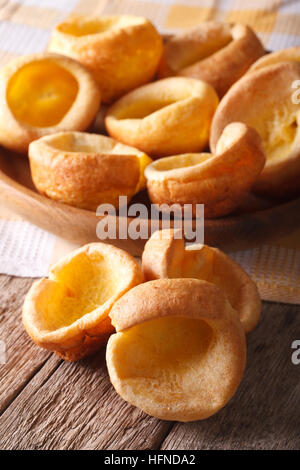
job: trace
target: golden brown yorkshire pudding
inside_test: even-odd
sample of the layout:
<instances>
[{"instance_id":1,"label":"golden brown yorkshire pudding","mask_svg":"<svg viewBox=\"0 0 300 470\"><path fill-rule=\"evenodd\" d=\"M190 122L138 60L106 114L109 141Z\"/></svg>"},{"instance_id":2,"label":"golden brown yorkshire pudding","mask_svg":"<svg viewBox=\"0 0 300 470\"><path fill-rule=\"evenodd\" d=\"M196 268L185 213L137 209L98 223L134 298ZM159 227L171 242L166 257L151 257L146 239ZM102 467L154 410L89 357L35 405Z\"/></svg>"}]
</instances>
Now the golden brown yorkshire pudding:
<instances>
[{"instance_id":1,"label":"golden brown yorkshire pudding","mask_svg":"<svg viewBox=\"0 0 300 470\"><path fill-rule=\"evenodd\" d=\"M143 275L137 262L125 251L104 243L92 243L72 252L51 268L49 278L39 280L34 283L26 296L23 308L23 322L26 330L35 343L44 348L55 352L64 359L74 361L92 353L104 345L108 337L114 330L108 315L114 303L129 289L143 281Z\"/></svg>"},{"instance_id":2,"label":"golden brown yorkshire pudding","mask_svg":"<svg viewBox=\"0 0 300 470\"><path fill-rule=\"evenodd\" d=\"M173 77L145 85L133 91L122 98L109 108L105 121L106 128L111 136L124 143L137 147L154 158L183 152L191 152L201 150L207 145L212 117L218 105L218 97L211 86L198 80L180 77Z\"/></svg>"},{"instance_id":3,"label":"golden brown yorkshire pudding","mask_svg":"<svg viewBox=\"0 0 300 470\"><path fill-rule=\"evenodd\" d=\"M185 247L182 231L178 229L164 229L153 234L146 244L142 257L142 267L145 280L152 280L162 278L194 278L204 280L212 283L223 289L232 307L238 312L240 320L246 333L252 330L258 323L261 311L261 300L256 285L241 267L224 253L216 248L205 245L192 245Z\"/></svg>"},{"instance_id":4,"label":"golden brown yorkshire pudding","mask_svg":"<svg viewBox=\"0 0 300 470\"><path fill-rule=\"evenodd\" d=\"M211 150L215 151L224 128L233 121L240 121L256 129L262 139L266 153L266 164L253 189L262 195L278 197L294 196L300 192L299 178L300 174L300 103L293 102L293 83L300 79L300 63L292 62L283 62L278 64L266 67L248 74L240 79L229 91L222 100L214 117L211 132Z\"/></svg>"},{"instance_id":5,"label":"golden brown yorkshire pudding","mask_svg":"<svg viewBox=\"0 0 300 470\"><path fill-rule=\"evenodd\" d=\"M96 115L100 104L100 93L97 85L89 71L83 66L74 60L57 54L44 53L18 57L7 64L0 70L0 144L18 152L26 152L30 142L42 136L65 130L86 130Z\"/></svg>"},{"instance_id":6,"label":"golden brown yorkshire pudding","mask_svg":"<svg viewBox=\"0 0 300 470\"><path fill-rule=\"evenodd\" d=\"M159 73L160 78L175 75L186 76L202 80L214 87L220 97L224 95L234 82L235 82L243 75L254 62L264 54L264 49L260 41L251 28L245 25L239 24L233 24L211 21L213 22L205 22L196 27L184 32L170 37L165 43L163 57L160 64Z\"/></svg>"},{"instance_id":7,"label":"golden brown yorkshire pudding","mask_svg":"<svg viewBox=\"0 0 300 470\"><path fill-rule=\"evenodd\" d=\"M274 65L283 62L291 61L300 62L300 47L293 47L281 50L271 53L265 55L259 59L249 68L248 72L252 72L267 66Z\"/></svg>"},{"instance_id":8,"label":"golden brown yorkshire pudding","mask_svg":"<svg viewBox=\"0 0 300 470\"><path fill-rule=\"evenodd\" d=\"M260 137L255 130L241 123L233 123L225 128L220 138L214 155L206 153L177 155L160 159L147 166L145 173L150 200L155 204L193 204L193 214L196 215L196 204L204 204L205 216L211 218L226 215L238 207L247 194L263 168L265 161L265 156Z\"/></svg>"},{"instance_id":9,"label":"golden brown yorkshire pudding","mask_svg":"<svg viewBox=\"0 0 300 470\"><path fill-rule=\"evenodd\" d=\"M134 16L123 15L119 16L87 17L74 16L55 27L50 41L49 50L70 56L87 66L94 76L101 89L103 102L111 102L131 90L150 81L155 74L163 49L161 37L154 27L147 19Z\"/></svg>"},{"instance_id":10,"label":"golden brown yorkshire pudding","mask_svg":"<svg viewBox=\"0 0 300 470\"><path fill-rule=\"evenodd\" d=\"M122 398L151 415L161 419L183 421L191 421L207 418L222 408L234 394L242 378L245 364L246 355L245 336L237 314L230 305L223 291L211 283L194 279L159 279L142 284L134 288L119 300L111 311L112 324L116 327L117 333L111 336L107 346L106 359L111 382Z\"/></svg>"},{"instance_id":11,"label":"golden brown yorkshire pudding","mask_svg":"<svg viewBox=\"0 0 300 470\"><path fill-rule=\"evenodd\" d=\"M126 196L130 199L135 194L146 186L144 175L145 166L152 161L146 154L134 148L122 144L108 137L102 135L79 132L62 132L41 138L31 143L29 147L29 157L32 179L39 192L55 200L78 207L93 210L103 203L111 204L118 208L119 204L119 196Z\"/></svg>"}]
</instances>

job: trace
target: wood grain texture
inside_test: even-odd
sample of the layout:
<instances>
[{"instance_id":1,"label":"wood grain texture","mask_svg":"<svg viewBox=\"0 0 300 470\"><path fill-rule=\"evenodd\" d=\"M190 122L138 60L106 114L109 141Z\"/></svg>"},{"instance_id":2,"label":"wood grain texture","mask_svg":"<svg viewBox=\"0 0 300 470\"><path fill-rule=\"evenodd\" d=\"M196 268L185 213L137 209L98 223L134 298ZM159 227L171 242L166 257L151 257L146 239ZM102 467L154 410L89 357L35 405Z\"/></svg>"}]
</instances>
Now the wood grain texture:
<instances>
[{"instance_id":1,"label":"wood grain texture","mask_svg":"<svg viewBox=\"0 0 300 470\"><path fill-rule=\"evenodd\" d=\"M0 364L0 414L9 404L36 372L45 362L50 355L47 351L42 351L36 346L32 342L25 332L21 320L21 308L25 294L31 286L33 279L19 278L4 275L0 275L0 340L4 341L6 346L6 364Z\"/></svg>"},{"instance_id":2,"label":"wood grain texture","mask_svg":"<svg viewBox=\"0 0 300 470\"><path fill-rule=\"evenodd\" d=\"M96 227L101 218L94 212L69 206L52 200L37 193L32 182L27 157L2 150L0 154L0 178L1 204L39 226L64 238L76 243L83 244L98 240L96 233ZM289 233L300 225L300 198L284 203L272 202L252 196L247 197L237 214L231 216L205 221L205 242L227 250L249 248L263 242ZM141 255L146 240L133 240L129 237L120 240L118 233L119 226L117 222L117 238L113 240L105 240L128 251L135 256ZM132 203L144 203L149 210L150 203L145 190L133 198ZM141 219L140 224L150 237L151 233L149 219ZM130 216L126 218L128 224L133 220ZM115 219L111 214L108 218Z\"/></svg>"},{"instance_id":3,"label":"wood grain texture","mask_svg":"<svg viewBox=\"0 0 300 470\"><path fill-rule=\"evenodd\" d=\"M44 370L49 368L48 362L37 374L0 418L0 449L145 449L157 447L163 439L170 427L170 423L157 420L132 407L122 400L114 391L110 383L105 366L104 351L102 350L92 358L88 358L77 363L71 363L63 362L52 374L47 377Z\"/></svg>"},{"instance_id":4,"label":"wood grain texture","mask_svg":"<svg viewBox=\"0 0 300 470\"><path fill-rule=\"evenodd\" d=\"M162 449L294 449L300 449L300 366L293 365L291 361L292 350L291 345L294 339L300 339L300 307L264 302L262 320L256 329L248 335L248 341L247 368L242 382L237 393L226 407L217 414L206 421L182 424L176 424L166 438L162 445Z\"/></svg>"}]
</instances>

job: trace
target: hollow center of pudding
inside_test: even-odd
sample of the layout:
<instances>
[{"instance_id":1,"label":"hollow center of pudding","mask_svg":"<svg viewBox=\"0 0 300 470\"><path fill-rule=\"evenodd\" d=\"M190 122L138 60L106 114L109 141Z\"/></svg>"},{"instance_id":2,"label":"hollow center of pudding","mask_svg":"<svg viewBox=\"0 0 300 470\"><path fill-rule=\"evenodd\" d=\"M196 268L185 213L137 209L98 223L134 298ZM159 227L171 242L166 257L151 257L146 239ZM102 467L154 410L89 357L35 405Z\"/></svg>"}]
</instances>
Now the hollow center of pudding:
<instances>
[{"instance_id":1,"label":"hollow center of pudding","mask_svg":"<svg viewBox=\"0 0 300 470\"><path fill-rule=\"evenodd\" d=\"M160 379L160 382L164 382L166 387L179 387L186 377L194 375L201 366L202 362L206 360L209 349L213 342L213 330L206 322L200 319L194 319L182 317L166 317L155 319L133 327L122 333L118 342L118 364L116 364L120 378L129 379L141 378L152 379ZM144 389L142 393L151 395L151 390Z\"/></svg>"},{"instance_id":2,"label":"hollow center of pudding","mask_svg":"<svg viewBox=\"0 0 300 470\"><path fill-rule=\"evenodd\" d=\"M58 124L70 109L78 93L78 83L74 76L68 71L56 63L48 60L42 60L27 64L20 68L10 79L7 90L7 100L9 107L14 115L19 121L35 127L50 127Z\"/></svg>"},{"instance_id":3,"label":"hollow center of pudding","mask_svg":"<svg viewBox=\"0 0 300 470\"><path fill-rule=\"evenodd\" d=\"M214 274L214 259L215 257L213 251L208 250L205 246L200 247L194 250L192 246L185 247L185 248L181 266L180 277L188 278L192 278L204 280L215 283Z\"/></svg>"},{"instance_id":4,"label":"hollow center of pudding","mask_svg":"<svg viewBox=\"0 0 300 470\"><path fill-rule=\"evenodd\" d=\"M143 152L126 145L119 143L108 137L99 135L76 132L65 132L55 136L51 136L48 142L55 149L67 152L76 153L93 153L116 154L136 155L140 157L144 155Z\"/></svg>"},{"instance_id":5,"label":"hollow center of pudding","mask_svg":"<svg viewBox=\"0 0 300 470\"><path fill-rule=\"evenodd\" d=\"M142 100L136 101L131 104L126 106L118 112L116 117L119 119L142 119L162 109L179 101L178 99L167 97L163 99L156 99ZM187 97L183 97L183 99Z\"/></svg>"},{"instance_id":6,"label":"hollow center of pudding","mask_svg":"<svg viewBox=\"0 0 300 470\"><path fill-rule=\"evenodd\" d=\"M177 277L189 278L193 278L207 281L214 284L219 287L225 292L232 307L239 311L243 300L240 289L240 286L243 281L236 277L235 272L230 265L226 263L226 258L225 260L218 258L214 251L205 246L204 247L193 250L191 246L185 248L184 256L183 256L179 274Z\"/></svg>"},{"instance_id":7,"label":"hollow center of pudding","mask_svg":"<svg viewBox=\"0 0 300 470\"><path fill-rule=\"evenodd\" d=\"M275 110L271 118L266 120L264 124L264 128L262 129L261 134L266 151L268 162L274 162L284 160L291 152L299 129L297 119L298 112L291 112L287 109L283 108L279 110Z\"/></svg>"},{"instance_id":8,"label":"hollow center of pudding","mask_svg":"<svg viewBox=\"0 0 300 470\"><path fill-rule=\"evenodd\" d=\"M58 272L55 276L51 278L54 282L48 284L48 288L43 290L37 302L37 310L42 313L41 317L37 320L41 321L40 328L49 331L53 331L62 327L68 326L85 315L92 312L103 304L117 292L119 285L123 283L117 272L111 268L110 264L100 253L87 256L84 252L73 258L73 259Z\"/></svg>"},{"instance_id":9,"label":"hollow center of pudding","mask_svg":"<svg viewBox=\"0 0 300 470\"><path fill-rule=\"evenodd\" d=\"M121 120L126 119L142 119L173 105L195 97L203 97L206 92L207 92L206 87L199 87L199 83L193 79L192 84L189 80L180 78L170 78L166 82L162 81L147 85L144 88L134 91L123 99L120 100L116 105L112 107L111 113L115 119ZM169 118L167 115L165 118L166 122ZM172 111L171 107L168 111L171 113Z\"/></svg>"},{"instance_id":10,"label":"hollow center of pudding","mask_svg":"<svg viewBox=\"0 0 300 470\"><path fill-rule=\"evenodd\" d=\"M138 23L138 18L124 16L118 17L110 17L104 18L97 20L98 19L87 21L76 21L68 22L61 24L58 28L60 31L77 37L102 33L110 31L110 30L119 29L126 26L130 26Z\"/></svg>"},{"instance_id":11,"label":"hollow center of pudding","mask_svg":"<svg viewBox=\"0 0 300 470\"><path fill-rule=\"evenodd\" d=\"M211 158L211 154L207 153L202 153L198 154L185 154L168 157L155 161L155 171L162 172L167 171L195 166L204 162Z\"/></svg>"}]
</instances>

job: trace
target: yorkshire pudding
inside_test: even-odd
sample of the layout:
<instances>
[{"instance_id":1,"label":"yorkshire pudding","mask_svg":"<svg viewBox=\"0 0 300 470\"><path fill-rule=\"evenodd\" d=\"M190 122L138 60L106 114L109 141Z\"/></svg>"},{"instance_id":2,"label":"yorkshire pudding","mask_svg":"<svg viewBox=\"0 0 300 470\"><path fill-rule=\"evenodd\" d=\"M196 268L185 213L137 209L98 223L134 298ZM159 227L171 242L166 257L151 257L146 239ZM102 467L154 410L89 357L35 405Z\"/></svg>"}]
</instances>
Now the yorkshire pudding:
<instances>
[{"instance_id":1,"label":"yorkshire pudding","mask_svg":"<svg viewBox=\"0 0 300 470\"><path fill-rule=\"evenodd\" d=\"M74 16L55 27L50 41L49 50L70 56L87 66L94 76L101 89L103 102L111 102L131 90L150 81L155 73L162 54L162 40L155 28L147 19L134 16L123 15L119 16L87 17Z\"/></svg>"},{"instance_id":2,"label":"yorkshire pudding","mask_svg":"<svg viewBox=\"0 0 300 470\"><path fill-rule=\"evenodd\" d=\"M261 300L256 285L241 267L224 253L216 248L205 245L192 245L185 247L182 231L178 229L177 230L163 229L165 230L155 232L147 242L142 257L142 267L145 280L152 280L162 278L194 278L204 280L212 283L223 289L232 307L236 310L239 315L240 320L246 333L252 330L258 323L261 311Z\"/></svg>"},{"instance_id":3,"label":"yorkshire pudding","mask_svg":"<svg viewBox=\"0 0 300 470\"><path fill-rule=\"evenodd\" d=\"M105 120L105 124L110 135L124 143L137 147L153 157L160 157L172 154L202 150L208 143L211 121L218 104L218 97L211 86L198 80L180 77L173 77L145 85L133 91L122 98L109 108Z\"/></svg>"},{"instance_id":4,"label":"yorkshire pudding","mask_svg":"<svg viewBox=\"0 0 300 470\"><path fill-rule=\"evenodd\" d=\"M34 283L26 296L23 308L23 321L26 331L36 344L44 348L55 352L64 359L71 361L78 360L100 348L114 330L108 315L114 303L128 290L143 281L143 276L140 268L134 258L122 250L107 244L99 243L94 243L85 246L71 253L50 269L49 279L40 279Z\"/></svg>"},{"instance_id":5,"label":"yorkshire pudding","mask_svg":"<svg viewBox=\"0 0 300 470\"><path fill-rule=\"evenodd\" d=\"M106 356L108 370L112 384L123 399L151 415L161 419L181 421L190 421L204 419L219 411L234 394L243 376L246 355L245 336L237 314L230 305L223 291L213 284L195 279L159 279L142 284L134 288L119 300L110 312L112 323L116 328L117 333L111 336L108 342Z\"/></svg>"},{"instance_id":6,"label":"yorkshire pudding","mask_svg":"<svg viewBox=\"0 0 300 470\"><path fill-rule=\"evenodd\" d=\"M118 208L119 202L119 196L126 196L130 199L134 194L145 187L144 168L151 160L148 156L136 149L117 142L113 139L101 135L77 132L62 132L41 138L31 143L29 147L29 156L32 179L39 192L51 198L77 207L94 210L102 203L111 204Z\"/></svg>"},{"instance_id":7,"label":"yorkshire pudding","mask_svg":"<svg viewBox=\"0 0 300 470\"><path fill-rule=\"evenodd\" d=\"M291 61L300 62L300 47L292 47L290 48L281 50L271 53L265 55L256 61L250 68L248 72L252 72L267 66L274 65L283 62L287 62Z\"/></svg>"},{"instance_id":8,"label":"yorkshire pudding","mask_svg":"<svg viewBox=\"0 0 300 470\"><path fill-rule=\"evenodd\" d=\"M266 153L266 164L253 189L260 194L273 197L291 197L300 193L299 179L300 175L300 105L292 101L293 90L292 85L295 81L300 79L300 63L292 62L283 62L278 64L268 66L245 75L233 86L222 100L214 117L211 132L211 146L212 152L216 151L219 139L225 127L233 121L240 121L256 129L262 139Z\"/></svg>"},{"instance_id":9,"label":"yorkshire pudding","mask_svg":"<svg viewBox=\"0 0 300 470\"><path fill-rule=\"evenodd\" d=\"M10 149L23 153L27 152L29 143L42 136L65 130L85 130L90 125L98 110L100 103L100 93L97 85L89 71L79 63L69 58L55 54L45 53L18 57L11 61L0 70L0 98L1 102L0 115L0 144Z\"/></svg>"},{"instance_id":10,"label":"yorkshire pudding","mask_svg":"<svg viewBox=\"0 0 300 470\"><path fill-rule=\"evenodd\" d=\"M170 37L165 43L163 57L160 64L159 73L160 78L176 75L191 77L202 80L210 84L217 92L220 97L224 95L234 82L238 80L256 60L264 54L264 48L252 29L245 25L216 22L212 21L203 23L198 26L187 31Z\"/></svg>"},{"instance_id":11,"label":"yorkshire pudding","mask_svg":"<svg viewBox=\"0 0 300 470\"><path fill-rule=\"evenodd\" d=\"M177 155L160 159L152 163L146 168L145 173L149 195L152 202L156 204L192 204L194 216L196 214L196 204L205 204L205 216L209 218L222 216L231 212L239 206L262 170L265 162L265 157L260 138L256 131L241 123L233 123L225 128L220 138L214 155L206 153Z\"/></svg>"}]
</instances>

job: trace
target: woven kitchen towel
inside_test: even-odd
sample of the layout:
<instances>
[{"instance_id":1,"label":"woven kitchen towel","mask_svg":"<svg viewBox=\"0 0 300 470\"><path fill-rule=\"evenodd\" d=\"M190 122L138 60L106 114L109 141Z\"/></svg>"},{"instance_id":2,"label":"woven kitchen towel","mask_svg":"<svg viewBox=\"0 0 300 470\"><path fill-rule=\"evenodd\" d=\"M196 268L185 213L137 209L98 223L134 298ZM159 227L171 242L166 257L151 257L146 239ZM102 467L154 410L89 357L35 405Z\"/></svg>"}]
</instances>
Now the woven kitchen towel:
<instances>
[{"instance_id":1,"label":"woven kitchen towel","mask_svg":"<svg viewBox=\"0 0 300 470\"><path fill-rule=\"evenodd\" d=\"M300 46L300 2L296 0L252 0L248 3L243 0L67 0L24 0L0 1L0 64L7 62L10 58L23 54L43 51L47 46L51 30L55 24L72 14L116 14L127 13L148 17L163 32L174 32L193 26L203 21L215 19L227 21L236 21L249 24L257 33L265 45L266 49L273 50L281 49L295 45ZM76 246L42 230L12 214L4 207L0 207L0 273L21 276L38 277L47 275L50 264ZM255 280L264 299L300 304L300 230L274 243L266 241L265 245L251 250L241 251L229 254L238 261Z\"/></svg>"},{"instance_id":2,"label":"woven kitchen towel","mask_svg":"<svg viewBox=\"0 0 300 470\"><path fill-rule=\"evenodd\" d=\"M300 0L253 0L249 1L241 0L97 0L16 0L10 1L0 0L0 62L4 63L12 57L21 54L43 51L46 48L51 30L55 24L72 14L121 14L125 13L144 16L150 19L163 32L174 32L196 25L200 22L214 19L246 23L253 27L269 51L300 45Z\"/></svg>"}]
</instances>

